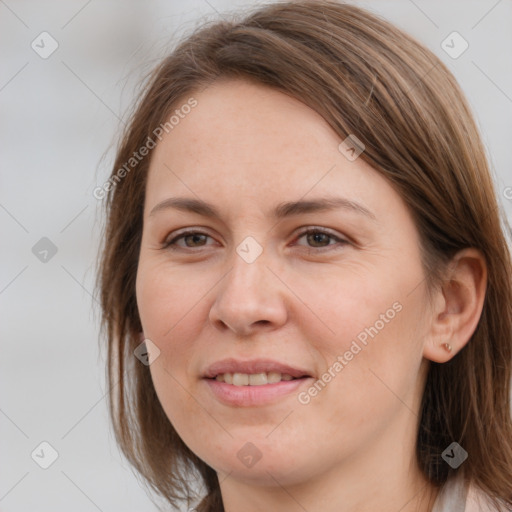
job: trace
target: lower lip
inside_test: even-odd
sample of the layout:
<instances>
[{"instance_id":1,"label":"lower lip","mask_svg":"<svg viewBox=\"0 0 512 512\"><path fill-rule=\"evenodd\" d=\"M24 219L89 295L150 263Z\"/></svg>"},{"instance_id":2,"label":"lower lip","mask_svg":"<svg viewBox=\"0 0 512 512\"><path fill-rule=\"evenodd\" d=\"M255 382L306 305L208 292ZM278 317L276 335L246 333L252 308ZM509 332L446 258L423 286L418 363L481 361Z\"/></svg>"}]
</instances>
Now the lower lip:
<instances>
[{"instance_id":1,"label":"lower lip","mask_svg":"<svg viewBox=\"0 0 512 512\"><path fill-rule=\"evenodd\" d=\"M311 378L301 378L288 381L281 381L277 383L254 386L237 386L218 381L214 379L204 379L215 396L218 400L227 405L240 406L253 406L269 404L280 398L290 394L298 389L298 388L311 380Z\"/></svg>"}]
</instances>

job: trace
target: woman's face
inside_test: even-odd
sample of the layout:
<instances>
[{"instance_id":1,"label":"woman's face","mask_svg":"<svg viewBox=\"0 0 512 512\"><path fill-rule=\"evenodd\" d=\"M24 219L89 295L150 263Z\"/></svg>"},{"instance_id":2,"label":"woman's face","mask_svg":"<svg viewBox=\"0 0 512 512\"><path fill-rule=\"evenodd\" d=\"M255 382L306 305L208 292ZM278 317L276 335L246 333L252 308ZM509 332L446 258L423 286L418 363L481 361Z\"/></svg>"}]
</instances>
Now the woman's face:
<instances>
[{"instance_id":1,"label":"woman's face","mask_svg":"<svg viewBox=\"0 0 512 512\"><path fill-rule=\"evenodd\" d=\"M358 479L359 462L396 458L411 461L426 362L423 355L428 323L424 276L420 262L418 234L404 203L387 181L346 146L324 120L310 108L281 92L245 82L224 80L195 95L198 104L168 132L154 150L147 183L142 240L136 285L137 301L145 337L161 351L149 368L158 397L172 425L189 448L216 471L244 482L291 485L350 463ZM172 207L170 198L208 203L219 215L209 215L205 208ZM317 202L345 200L332 208L317 208ZM300 379L287 380L294 370ZM197 234L178 237L186 230Z\"/></svg>"}]
</instances>

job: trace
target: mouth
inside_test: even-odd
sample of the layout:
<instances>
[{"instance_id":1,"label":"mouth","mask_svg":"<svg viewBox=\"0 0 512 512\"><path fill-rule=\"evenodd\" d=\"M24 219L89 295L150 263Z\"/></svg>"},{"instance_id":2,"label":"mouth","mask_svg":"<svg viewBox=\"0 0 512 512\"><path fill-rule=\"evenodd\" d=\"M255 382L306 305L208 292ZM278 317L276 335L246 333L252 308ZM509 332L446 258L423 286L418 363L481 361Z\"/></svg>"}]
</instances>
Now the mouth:
<instances>
[{"instance_id":1,"label":"mouth","mask_svg":"<svg viewBox=\"0 0 512 512\"><path fill-rule=\"evenodd\" d=\"M203 378L213 379L237 386L248 385L256 386L269 384L312 376L307 370L289 365L276 360L266 359L239 360L231 358L218 361L209 366L203 374Z\"/></svg>"},{"instance_id":2,"label":"mouth","mask_svg":"<svg viewBox=\"0 0 512 512\"><path fill-rule=\"evenodd\" d=\"M305 383L312 381L312 374L308 371L269 359L261 359L246 361L228 359L212 364L204 373L202 377L212 394L223 404L238 407L265 405L276 402L295 391Z\"/></svg>"},{"instance_id":3,"label":"mouth","mask_svg":"<svg viewBox=\"0 0 512 512\"><path fill-rule=\"evenodd\" d=\"M294 377L290 374L271 371L272 372L263 372L250 374L244 373L220 373L209 380L213 380L236 386L261 386L278 383L284 381L290 381L308 378L310 375L305 375L298 377Z\"/></svg>"}]
</instances>

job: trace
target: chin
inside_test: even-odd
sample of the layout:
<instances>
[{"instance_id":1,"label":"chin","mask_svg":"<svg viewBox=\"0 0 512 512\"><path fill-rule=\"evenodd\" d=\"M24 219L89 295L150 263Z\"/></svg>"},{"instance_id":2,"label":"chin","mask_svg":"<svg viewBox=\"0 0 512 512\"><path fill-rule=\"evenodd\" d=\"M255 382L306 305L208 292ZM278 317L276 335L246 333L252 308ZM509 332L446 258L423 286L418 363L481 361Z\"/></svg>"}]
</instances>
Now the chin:
<instances>
[{"instance_id":1,"label":"chin","mask_svg":"<svg viewBox=\"0 0 512 512\"><path fill-rule=\"evenodd\" d=\"M220 480L227 476L256 485L274 486L281 485L292 485L300 483L310 477L305 473L305 468L311 468L311 461L305 454L299 453L291 447L284 446L276 436L276 445L272 445L267 438L265 446L264 441L251 443L251 441L235 442L220 453L202 459L217 472ZM312 459L316 456L311 454Z\"/></svg>"},{"instance_id":2,"label":"chin","mask_svg":"<svg viewBox=\"0 0 512 512\"><path fill-rule=\"evenodd\" d=\"M305 481L308 477L302 472L293 474L289 464L285 461L273 463L271 462L265 463L261 460L252 467L243 467L236 457L234 460L226 461L221 466L212 468L218 473L220 481L228 476L236 480L245 482L250 485L274 487L285 486L291 486L299 484Z\"/></svg>"}]
</instances>

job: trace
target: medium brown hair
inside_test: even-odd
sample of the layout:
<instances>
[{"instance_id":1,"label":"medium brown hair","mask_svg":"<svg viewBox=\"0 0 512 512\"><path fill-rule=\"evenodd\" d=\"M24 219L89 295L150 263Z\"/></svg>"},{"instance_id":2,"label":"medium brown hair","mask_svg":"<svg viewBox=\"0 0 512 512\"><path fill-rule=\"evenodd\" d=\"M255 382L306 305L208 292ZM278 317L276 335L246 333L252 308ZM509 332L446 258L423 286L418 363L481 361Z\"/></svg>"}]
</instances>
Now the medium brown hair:
<instances>
[{"instance_id":1,"label":"medium brown hair","mask_svg":"<svg viewBox=\"0 0 512 512\"><path fill-rule=\"evenodd\" d=\"M405 201L419 232L423 267L428 291L441 284L447 264L457 251L471 246L482 251L488 270L486 297L478 325L467 345L446 364L431 363L425 386L417 442L417 458L421 469L433 485L442 486L453 471L440 455L455 440L470 454L463 465L465 481L472 482L499 503L512 504L512 424L510 410L510 391L512 360L512 310L511 255L503 232L510 227L498 204L481 138L464 94L450 71L431 51L384 19L357 6L326 0L274 3L245 14L244 18L205 23L177 45L151 74L128 123L119 146L111 177L144 145L180 102L220 79L240 78L278 89L316 110L343 140L352 133L366 145L360 157L385 177ZM112 186L105 199L106 223L97 284L101 299L103 333L108 343L109 408L117 442L129 461L156 492L175 505L195 498L191 478L206 489L198 511L223 511L217 473L189 450L173 428L157 398L148 367L138 362L132 353L140 343L141 324L137 308L135 285L141 241L146 180L152 152Z\"/></svg>"}]
</instances>

